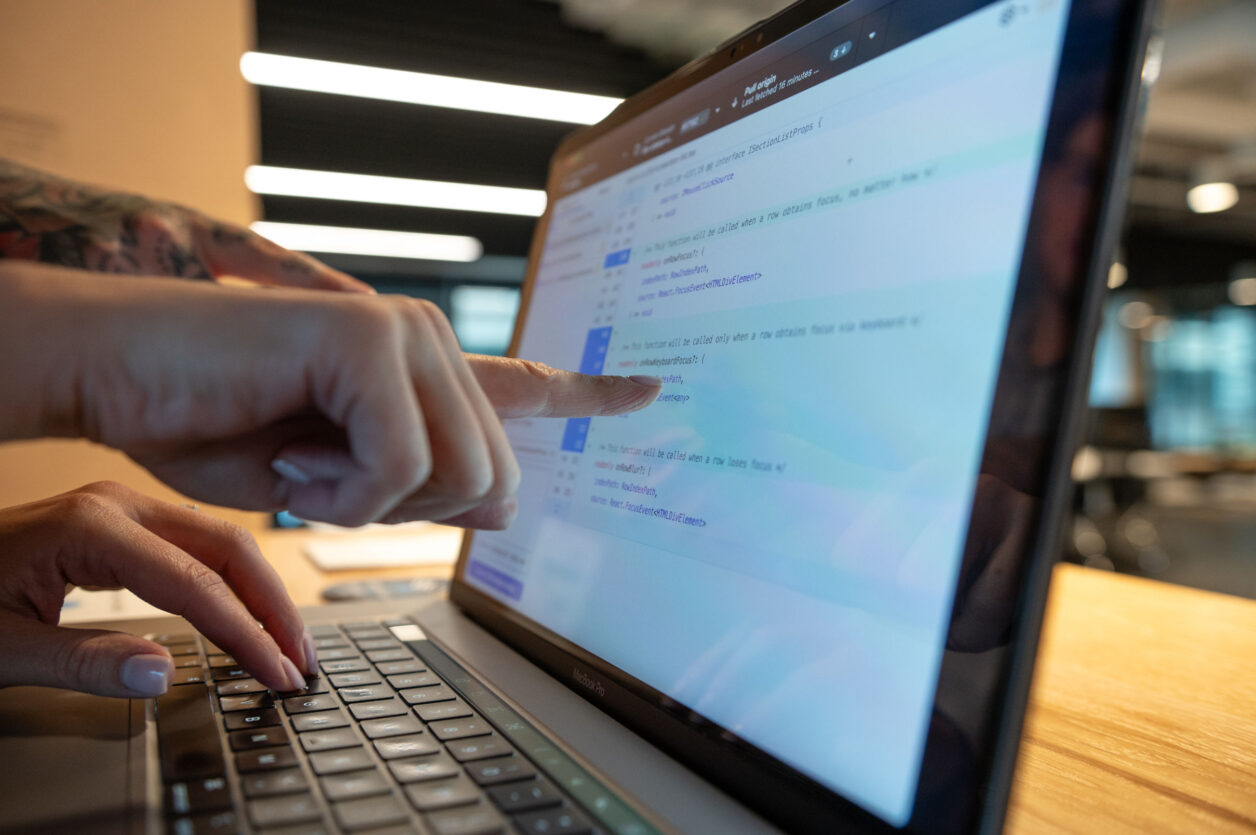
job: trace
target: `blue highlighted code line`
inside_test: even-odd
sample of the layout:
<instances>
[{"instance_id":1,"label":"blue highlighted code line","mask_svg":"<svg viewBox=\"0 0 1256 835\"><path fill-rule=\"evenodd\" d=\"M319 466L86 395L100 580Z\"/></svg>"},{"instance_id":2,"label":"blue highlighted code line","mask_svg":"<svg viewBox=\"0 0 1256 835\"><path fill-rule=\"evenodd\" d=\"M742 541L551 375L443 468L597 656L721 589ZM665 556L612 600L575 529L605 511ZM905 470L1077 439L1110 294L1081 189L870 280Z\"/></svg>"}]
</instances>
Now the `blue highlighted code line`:
<instances>
[{"instance_id":1,"label":"blue highlighted code line","mask_svg":"<svg viewBox=\"0 0 1256 835\"><path fill-rule=\"evenodd\" d=\"M520 580L478 560L472 559L469 565L468 573L470 577L479 581L490 588L514 600L520 600L523 586Z\"/></svg>"},{"instance_id":2,"label":"blue highlighted code line","mask_svg":"<svg viewBox=\"0 0 1256 835\"><path fill-rule=\"evenodd\" d=\"M604 269L623 265L628 263L630 255L631 249L629 248L609 253L605 256L604 263Z\"/></svg>"}]
</instances>

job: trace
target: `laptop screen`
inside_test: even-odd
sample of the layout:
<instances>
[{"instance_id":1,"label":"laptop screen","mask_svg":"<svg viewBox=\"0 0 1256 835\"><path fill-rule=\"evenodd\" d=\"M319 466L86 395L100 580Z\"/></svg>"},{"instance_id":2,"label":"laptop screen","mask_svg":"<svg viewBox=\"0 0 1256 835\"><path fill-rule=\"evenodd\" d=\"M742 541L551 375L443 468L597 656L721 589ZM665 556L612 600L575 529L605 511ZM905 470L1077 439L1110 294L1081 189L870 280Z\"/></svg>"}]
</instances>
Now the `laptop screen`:
<instances>
[{"instance_id":1,"label":"laptop screen","mask_svg":"<svg viewBox=\"0 0 1256 835\"><path fill-rule=\"evenodd\" d=\"M508 430L523 473L518 519L507 531L475 534L460 565L460 580L890 823L901 827L912 814L1029 223L1070 4L851 1L555 159L546 224L534 248L531 284L515 354L587 373L649 374L665 382L657 402L642 412L615 418L513 422Z\"/></svg>"}]
</instances>

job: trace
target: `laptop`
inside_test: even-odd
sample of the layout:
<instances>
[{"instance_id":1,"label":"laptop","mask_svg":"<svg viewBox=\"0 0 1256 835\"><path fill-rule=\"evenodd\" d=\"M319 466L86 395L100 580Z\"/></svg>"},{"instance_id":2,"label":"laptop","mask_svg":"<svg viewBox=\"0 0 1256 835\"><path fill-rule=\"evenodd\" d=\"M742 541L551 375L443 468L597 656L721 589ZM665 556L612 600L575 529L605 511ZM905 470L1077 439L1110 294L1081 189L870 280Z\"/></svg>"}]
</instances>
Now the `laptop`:
<instances>
[{"instance_id":1,"label":"laptop","mask_svg":"<svg viewBox=\"0 0 1256 835\"><path fill-rule=\"evenodd\" d=\"M466 535L449 597L412 612L387 601L307 609L323 672L304 694L271 694L177 618L123 623L169 645L181 679L159 700L114 700L30 687L0 692L0 780L4 831L577 833L998 832L1002 826L1058 529L1072 493L1068 473L1107 263L1114 243L1149 14L1136 0L806 0L757 25L564 140L552 159L548 208L536 231L512 353L589 373L650 374L665 381L657 403L628 417L515 421L508 430L523 473L518 520L507 530Z\"/></svg>"}]
</instances>

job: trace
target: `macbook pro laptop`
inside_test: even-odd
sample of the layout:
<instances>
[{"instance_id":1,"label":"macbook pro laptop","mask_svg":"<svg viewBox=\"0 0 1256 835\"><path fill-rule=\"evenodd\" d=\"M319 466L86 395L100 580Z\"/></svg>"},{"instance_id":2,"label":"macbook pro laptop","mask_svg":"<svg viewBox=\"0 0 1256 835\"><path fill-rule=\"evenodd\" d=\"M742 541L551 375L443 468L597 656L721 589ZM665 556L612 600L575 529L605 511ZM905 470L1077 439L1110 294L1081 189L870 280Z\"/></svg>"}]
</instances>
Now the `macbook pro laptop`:
<instances>
[{"instance_id":1,"label":"macbook pro laptop","mask_svg":"<svg viewBox=\"0 0 1256 835\"><path fill-rule=\"evenodd\" d=\"M387 601L307 610L323 671L304 694L271 694L177 618L122 624L166 643L179 662L179 682L160 700L112 700L32 687L0 692L0 830L28 832L380 832L487 833L998 832L1002 826L1058 527L1071 495L1068 467L1086 381L1097 306L1114 238L1149 15L1137 0L806 0L774 16L623 104L603 122L569 136L552 157L548 208L537 229L512 353L587 373L658 375L665 382L657 403L628 417L515 421L508 430L523 473L518 520L507 530L466 536L449 598L412 612Z\"/></svg>"}]
</instances>

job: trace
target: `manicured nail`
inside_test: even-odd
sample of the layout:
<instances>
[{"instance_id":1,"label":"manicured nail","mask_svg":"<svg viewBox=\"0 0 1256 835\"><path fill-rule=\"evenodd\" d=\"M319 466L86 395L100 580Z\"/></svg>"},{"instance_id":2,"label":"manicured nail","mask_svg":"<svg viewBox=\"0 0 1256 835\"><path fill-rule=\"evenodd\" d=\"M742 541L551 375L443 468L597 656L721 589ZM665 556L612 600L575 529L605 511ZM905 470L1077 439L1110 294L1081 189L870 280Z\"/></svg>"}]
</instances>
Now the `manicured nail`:
<instances>
[{"instance_id":1,"label":"manicured nail","mask_svg":"<svg viewBox=\"0 0 1256 835\"><path fill-rule=\"evenodd\" d=\"M305 679L292 661L287 656L281 656L281 663L287 676L289 685L287 690L292 691L298 691L306 689Z\"/></svg>"},{"instance_id":2,"label":"manicured nail","mask_svg":"<svg viewBox=\"0 0 1256 835\"><path fill-rule=\"evenodd\" d=\"M276 458L270 463L273 470L286 480L302 485L309 484L312 480L311 476L301 468L282 458Z\"/></svg>"},{"instance_id":3,"label":"manicured nail","mask_svg":"<svg viewBox=\"0 0 1256 835\"><path fill-rule=\"evenodd\" d=\"M303 634L302 643L305 661L307 675L316 675L318 671L318 665L317 654L312 636L307 628Z\"/></svg>"},{"instance_id":4,"label":"manicured nail","mask_svg":"<svg viewBox=\"0 0 1256 835\"><path fill-rule=\"evenodd\" d=\"M627 378L638 384L645 386L662 386L662 380L658 377L643 375L633 375Z\"/></svg>"},{"instance_id":5,"label":"manicured nail","mask_svg":"<svg viewBox=\"0 0 1256 835\"><path fill-rule=\"evenodd\" d=\"M137 654L129 657L121 665L119 675L122 684L133 692L145 696L156 696L166 693L173 675L173 662L169 656L154 654Z\"/></svg>"}]
</instances>

